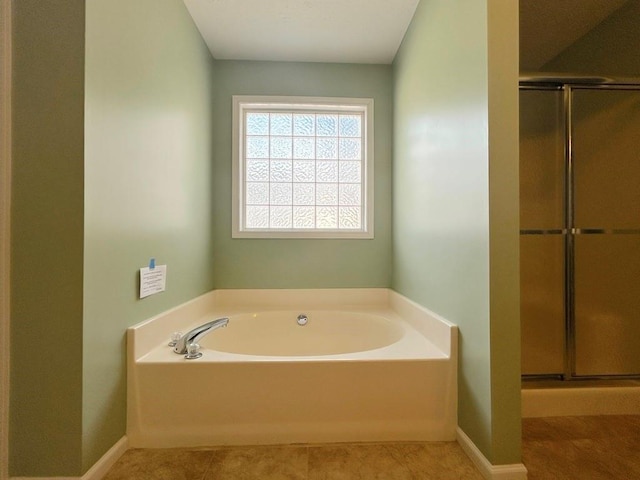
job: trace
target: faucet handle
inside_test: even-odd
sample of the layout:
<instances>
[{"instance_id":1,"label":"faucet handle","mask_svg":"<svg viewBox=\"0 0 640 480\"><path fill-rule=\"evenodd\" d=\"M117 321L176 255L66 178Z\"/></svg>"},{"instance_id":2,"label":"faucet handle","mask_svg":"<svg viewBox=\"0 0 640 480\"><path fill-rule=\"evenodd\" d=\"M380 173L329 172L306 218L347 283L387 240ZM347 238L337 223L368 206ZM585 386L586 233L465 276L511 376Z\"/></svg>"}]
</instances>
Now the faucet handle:
<instances>
[{"instance_id":1,"label":"faucet handle","mask_svg":"<svg viewBox=\"0 0 640 480\"><path fill-rule=\"evenodd\" d=\"M187 353L184 358L189 360L194 359L200 358L203 355L200 351L199 353L200 345L196 343L190 343L187 347Z\"/></svg>"},{"instance_id":2,"label":"faucet handle","mask_svg":"<svg viewBox=\"0 0 640 480\"><path fill-rule=\"evenodd\" d=\"M177 342L182 336L183 335L181 331L175 331L177 332L173 332L170 337L170 341L168 344L168 346L173 347L177 344Z\"/></svg>"}]
</instances>

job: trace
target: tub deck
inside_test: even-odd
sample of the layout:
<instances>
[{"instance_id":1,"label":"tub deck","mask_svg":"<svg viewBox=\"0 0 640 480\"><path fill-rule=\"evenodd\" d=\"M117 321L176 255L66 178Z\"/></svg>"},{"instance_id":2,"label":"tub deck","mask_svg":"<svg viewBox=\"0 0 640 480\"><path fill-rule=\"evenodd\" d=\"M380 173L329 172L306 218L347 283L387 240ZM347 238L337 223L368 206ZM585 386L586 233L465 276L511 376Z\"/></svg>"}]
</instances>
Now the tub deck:
<instances>
[{"instance_id":1,"label":"tub deck","mask_svg":"<svg viewBox=\"0 0 640 480\"><path fill-rule=\"evenodd\" d=\"M397 342L387 346L371 350L345 353L320 355L282 355L256 355L233 353L215 350L208 348L205 342L201 341L203 345L203 356L198 359L198 363L223 363L236 362L243 363L260 362L309 362L318 361L322 362L351 361L412 360L446 360L450 357L427 338L416 332L411 332L415 334L406 335ZM185 360L183 355L178 355L172 352L172 348L163 343L135 360L140 364L151 363L194 363ZM238 316L244 316L253 311L214 311L183 330L187 330L214 318L231 317L230 328L233 328L233 317ZM383 317L397 321L402 321L397 313L389 309L367 309L346 310L369 314ZM225 332L221 330L210 334L214 336ZM408 326L412 331L414 327Z\"/></svg>"}]
</instances>

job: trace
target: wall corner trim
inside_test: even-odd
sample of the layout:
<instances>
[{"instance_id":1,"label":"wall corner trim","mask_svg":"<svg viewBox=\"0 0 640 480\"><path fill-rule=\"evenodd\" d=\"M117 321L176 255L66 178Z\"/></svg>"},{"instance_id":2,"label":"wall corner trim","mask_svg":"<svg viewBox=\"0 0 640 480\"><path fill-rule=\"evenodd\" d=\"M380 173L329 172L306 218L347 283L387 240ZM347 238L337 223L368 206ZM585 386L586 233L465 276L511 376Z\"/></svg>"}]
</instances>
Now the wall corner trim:
<instances>
[{"instance_id":1,"label":"wall corner trim","mask_svg":"<svg viewBox=\"0 0 640 480\"><path fill-rule=\"evenodd\" d=\"M494 465L493 466L459 426L456 431L456 439L460 446L473 462L480 471L483 477L488 480L527 480L527 470L524 464Z\"/></svg>"},{"instance_id":2,"label":"wall corner trim","mask_svg":"<svg viewBox=\"0 0 640 480\"><path fill-rule=\"evenodd\" d=\"M8 470L9 462L9 421L10 357L9 351L10 321L10 219L11 187L11 90L12 68L11 40L12 28L11 22L12 10L12 4L10 0L2 0L0 4L0 159L0 480L6 480L9 476Z\"/></svg>"},{"instance_id":3,"label":"wall corner trim","mask_svg":"<svg viewBox=\"0 0 640 480\"><path fill-rule=\"evenodd\" d=\"M42 480L45 478L48 480L100 480L105 476L108 471L124 453L128 450L129 446L128 438L124 436L109 449L82 477L13 477L9 480Z\"/></svg>"}]
</instances>

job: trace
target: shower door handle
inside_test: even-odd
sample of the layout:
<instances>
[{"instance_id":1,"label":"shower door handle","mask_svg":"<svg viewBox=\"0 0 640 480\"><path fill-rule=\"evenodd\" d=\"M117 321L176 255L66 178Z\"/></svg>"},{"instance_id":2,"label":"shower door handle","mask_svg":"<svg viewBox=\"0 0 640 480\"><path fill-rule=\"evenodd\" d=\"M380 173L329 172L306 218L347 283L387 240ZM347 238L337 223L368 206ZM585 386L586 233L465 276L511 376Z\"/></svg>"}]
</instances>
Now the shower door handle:
<instances>
[{"instance_id":1,"label":"shower door handle","mask_svg":"<svg viewBox=\"0 0 640 480\"><path fill-rule=\"evenodd\" d=\"M566 235L568 231L565 229L520 229L520 235Z\"/></svg>"}]
</instances>

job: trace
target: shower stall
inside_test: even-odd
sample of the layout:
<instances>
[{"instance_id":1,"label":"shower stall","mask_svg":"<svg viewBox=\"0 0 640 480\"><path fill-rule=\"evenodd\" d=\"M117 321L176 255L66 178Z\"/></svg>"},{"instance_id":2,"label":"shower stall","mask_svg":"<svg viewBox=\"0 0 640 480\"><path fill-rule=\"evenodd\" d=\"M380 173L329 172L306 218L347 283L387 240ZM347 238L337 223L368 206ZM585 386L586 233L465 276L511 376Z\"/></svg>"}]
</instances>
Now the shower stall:
<instances>
[{"instance_id":1,"label":"shower stall","mask_svg":"<svg viewBox=\"0 0 640 480\"><path fill-rule=\"evenodd\" d=\"M603 378L640 378L640 83L599 78L529 78L520 79L520 203L522 366L523 378L556 378L565 380Z\"/></svg>"}]
</instances>

